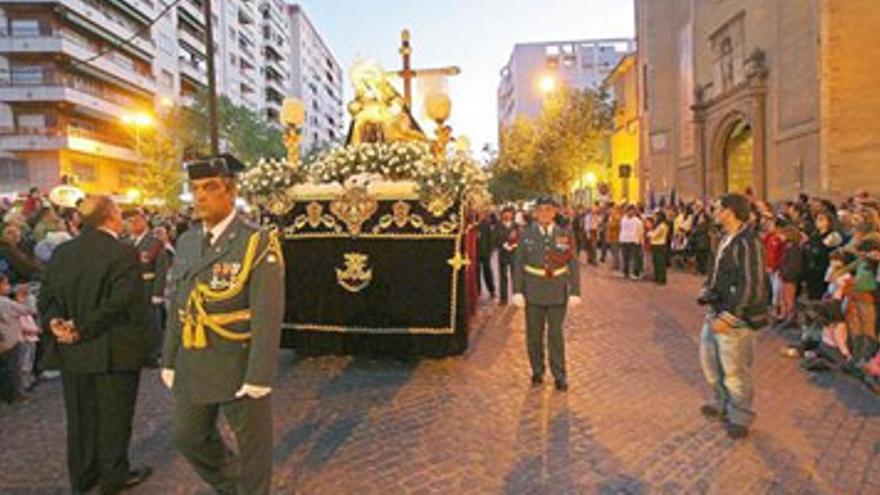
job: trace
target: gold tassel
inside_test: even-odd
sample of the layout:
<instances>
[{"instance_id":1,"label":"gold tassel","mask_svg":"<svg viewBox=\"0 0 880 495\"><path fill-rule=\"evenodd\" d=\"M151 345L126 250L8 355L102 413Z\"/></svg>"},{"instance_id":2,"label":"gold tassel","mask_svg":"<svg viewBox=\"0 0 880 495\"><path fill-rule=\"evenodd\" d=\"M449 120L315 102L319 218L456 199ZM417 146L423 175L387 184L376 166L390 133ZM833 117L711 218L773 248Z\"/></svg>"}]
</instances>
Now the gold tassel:
<instances>
[{"instance_id":1,"label":"gold tassel","mask_svg":"<svg viewBox=\"0 0 880 495\"><path fill-rule=\"evenodd\" d=\"M192 324L190 317L186 317L184 321L182 332L182 343L184 348L188 349L192 348L193 343Z\"/></svg>"},{"instance_id":2,"label":"gold tassel","mask_svg":"<svg viewBox=\"0 0 880 495\"><path fill-rule=\"evenodd\" d=\"M196 349L205 349L207 346L206 334L204 326L200 318L197 324L196 324L193 342L193 347Z\"/></svg>"}]
</instances>

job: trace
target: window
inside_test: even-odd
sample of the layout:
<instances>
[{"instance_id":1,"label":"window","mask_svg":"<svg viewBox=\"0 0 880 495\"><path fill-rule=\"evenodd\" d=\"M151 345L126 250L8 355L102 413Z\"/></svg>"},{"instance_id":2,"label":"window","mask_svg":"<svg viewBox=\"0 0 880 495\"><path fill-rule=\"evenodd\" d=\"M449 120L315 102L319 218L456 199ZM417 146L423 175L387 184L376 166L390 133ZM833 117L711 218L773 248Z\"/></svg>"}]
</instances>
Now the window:
<instances>
[{"instance_id":1,"label":"window","mask_svg":"<svg viewBox=\"0 0 880 495\"><path fill-rule=\"evenodd\" d=\"M94 164L79 162L71 162L71 168L73 173L80 182L95 182L97 179L97 174L96 167Z\"/></svg>"},{"instance_id":2,"label":"window","mask_svg":"<svg viewBox=\"0 0 880 495\"><path fill-rule=\"evenodd\" d=\"M14 158L0 158L0 183L9 184L28 182L29 180L28 168L26 162L20 159Z\"/></svg>"},{"instance_id":3,"label":"window","mask_svg":"<svg viewBox=\"0 0 880 495\"><path fill-rule=\"evenodd\" d=\"M47 126L46 115L41 113L34 113L32 114L21 114L17 116L17 120L19 128L43 128Z\"/></svg>"},{"instance_id":4,"label":"window","mask_svg":"<svg viewBox=\"0 0 880 495\"><path fill-rule=\"evenodd\" d=\"M13 37L33 37L41 35L40 23L37 19L13 19L11 23L11 32Z\"/></svg>"},{"instance_id":5,"label":"window","mask_svg":"<svg viewBox=\"0 0 880 495\"><path fill-rule=\"evenodd\" d=\"M16 66L12 68L11 74L12 78L12 83L16 85L26 85L39 84L43 83L43 75L44 71L42 66Z\"/></svg>"}]
</instances>

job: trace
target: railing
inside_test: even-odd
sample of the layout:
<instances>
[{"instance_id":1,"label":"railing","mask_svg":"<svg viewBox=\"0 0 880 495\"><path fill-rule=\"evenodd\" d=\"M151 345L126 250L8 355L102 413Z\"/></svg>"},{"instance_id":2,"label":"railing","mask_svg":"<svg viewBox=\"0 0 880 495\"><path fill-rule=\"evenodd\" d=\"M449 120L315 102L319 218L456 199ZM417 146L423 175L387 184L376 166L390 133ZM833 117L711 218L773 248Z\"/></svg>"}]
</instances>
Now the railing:
<instances>
[{"instance_id":1,"label":"railing","mask_svg":"<svg viewBox=\"0 0 880 495\"><path fill-rule=\"evenodd\" d=\"M89 57L93 57L105 49L101 45L95 44L74 36L69 32L65 30L50 31L44 33L31 35L9 34L0 33L0 39L42 40L43 39L56 40L69 42L84 50L89 51ZM105 53L90 63L97 64L103 61L111 63L115 66L125 70L133 72L143 78L153 81L153 77L149 70L144 68L139 68L137 64L126 57L122 56L112 50Z\"/></svg>"},{"instance_id":2,"label":"railing","mask_svg":"<svg viewBox=\"0 0 880 495\"><path fill-rule=\"evenodd\" d=\"M0 80L0 87L39 87L43 86L54 87L62 87L72 89L99 98L108 102L129 108L139 106L143 103L134 98L114 92L86 83L77 77L66 74L59 75L55 73L47 74L45 72L40 80L30 81ZM16 76L13 71L13 78Z\"/></svg>"},{"instance_id":3,"label":"railing","mask_svg":"<svg viewBox=\"0 0 880 495\"><path fill-rule=\"evenodd\" d=\"M89 139L125 148L132 148L132 140L107 133L83 128L73 125L65 126L29 127L0 126L0 136L31 136L54 137L75 137Z\"/></svg>"}]
</instances>

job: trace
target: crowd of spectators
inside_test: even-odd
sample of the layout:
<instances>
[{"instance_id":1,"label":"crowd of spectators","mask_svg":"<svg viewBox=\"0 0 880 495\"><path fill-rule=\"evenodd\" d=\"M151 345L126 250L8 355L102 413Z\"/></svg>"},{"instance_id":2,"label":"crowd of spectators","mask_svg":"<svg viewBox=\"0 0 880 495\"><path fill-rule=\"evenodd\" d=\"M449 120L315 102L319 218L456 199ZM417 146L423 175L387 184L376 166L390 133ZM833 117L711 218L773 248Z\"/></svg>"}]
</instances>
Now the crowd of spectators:
<instances>
[{"instance_id":1,"label":"crowd of spectators","mask_svg":"<svg viewBox=\"0 0 880 495\"><path fill-rule=\"evenodd\" d=\"M787 356L800 356L804 367L813 371L833 369L856 375L875 391L880 392L880 356L876 329L880 326L880 272L880 199L862 191L839 203L802 194L797 198L776 204L755 199L747 192L752 204L749 228L754 229L763 242L769 310L773 329L797 341L782 351ZM657 205L615 204L611 202L597 202L590 206L563 208L557 223L573 226L579 253L587 264L606 265L622 278L637 281L648 276L657 285L666 285L668 268L706 275L710 273L721 235L714 216L718 206L713 202L694 201L686 202L661 200ZM501 222L494 211L484 214L479 227L481 276L494 299L495 293L489 261L494 250L509 249L511 228L497 229ZM506 216L521 228L529 222L528 207L509 206L501 210L511 212ZM504 232L503 238L493 235L496 230ZM507 294L502 293L499 300L504 304Z\"/></svg>"},{"instance_id":2,"label":"crowd of spectators","mask_svg":"<svg viewBox=\"0 0 880 495\"><path fill-rule=\"evenodd\" d=\"M58 245L79 235L83 226L77 208L55 205L44 192L34 187L25 195L15 198L5 198L0 205L0 406L27 400L27 393L41 381L56 378L57 372L40 370L39 362L43 352L42 327L36 308L36 298L39 291L41 273ZM173 257L175 239L192 225L188 213L163 214L156 212L147 212L150 227L154 235L162 241L168 254Z\"/></svg>"}]
</instances>

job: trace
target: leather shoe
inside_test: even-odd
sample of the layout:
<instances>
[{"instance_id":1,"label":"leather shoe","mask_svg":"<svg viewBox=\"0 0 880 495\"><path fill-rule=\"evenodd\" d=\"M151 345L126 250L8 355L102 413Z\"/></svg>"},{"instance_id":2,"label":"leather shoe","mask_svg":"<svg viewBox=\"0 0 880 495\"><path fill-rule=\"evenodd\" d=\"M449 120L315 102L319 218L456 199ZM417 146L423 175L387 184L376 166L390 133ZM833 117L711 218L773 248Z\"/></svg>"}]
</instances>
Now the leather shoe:
<instances>
[{"instance_id":1,"label":"leather shoe","mask_svg":"<svg viewBox=\"0 0 880 495\"><path fill-rule=\"evenodd\" d=\"M727 422L725 425L725 429L727 433L730 438L736 440L743 439L747 437L749 433L748 427Z\"/></svg>"},{"instance_id":2,"label":"leather shoe","mask_svg":"<svg viewBox=\"0 0 880 495\"><path fill-rule=\"evenodd\" d=\"M568 390L568 386L566 382L562 381L556 381L555 383L555 387L557 391L561 392L565 392Z\"/></svg>"},{"instance_id":3,"label":"leather shoe","mask_svg":"<svg viewBox=\"0 0 880 495\"><path fill-rule=\"evenodd\" d=\"M533 375L531 379L531 384L536 387L541 385L542 383L543 385L543 377L540 375Z\"/></svg>"},{"instance_id":4,"label":"leather shoe","mask_svg":"<svg viewBox=\"0 0 880 495\"><path fill-rule=\"evenodd\" d=\"M700 411L703 416L710 419L720 420L724 418L724 412L720 409L713 405L709 404L704 404L706 405L701 406Z\"/></svg>"},{"instance_id":5,"label":"leather shoe","mask_svg":"<svg viewBox=\"0 0 880 495\"><path fill-rule=\"evenodd\" d=\"M152 475L152 468L148 466L141 467L130 470L127 478L124 484L125 488L130 488L140 484L144 482L148 478Z\"/></svg>"}]
</instances>

